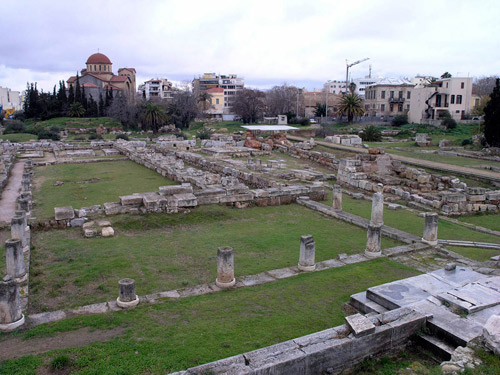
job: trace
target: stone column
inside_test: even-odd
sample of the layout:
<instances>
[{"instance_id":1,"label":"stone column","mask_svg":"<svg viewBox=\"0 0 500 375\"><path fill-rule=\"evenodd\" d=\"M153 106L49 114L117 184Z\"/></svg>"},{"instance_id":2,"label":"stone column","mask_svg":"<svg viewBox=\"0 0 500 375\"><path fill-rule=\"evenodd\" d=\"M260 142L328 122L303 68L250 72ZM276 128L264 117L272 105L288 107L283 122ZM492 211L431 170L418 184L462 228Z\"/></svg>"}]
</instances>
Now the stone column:
<instances>
[{"instance_id":1,"label":"stone column","mask_svg":"<svg viewBox=\"0 0 500 375\"><path fill-rule=\"evenodd\" d=\"M315 257L315 243L312 235L303 235L301 237L300 250L300 254L298 266L298 270L309 272L316 270Z\"/></svg>"},{"instance_id":2,"label":"stone column","mask_svg":"<svg viewBox=\"0 0 500 375\"><path fill-rule=\"evenodd\" d=\"M23 217L24 225L26 228L28 224L27 222L27 219L26 212L23 210L16 210L15 212L15 216L19 216Z\"/></svg>"},{"instance_id":3,"label":"stone column","mask_svg":"<svg viewBox=\"0 0 500 375\"><path fill-rule=\"evenodd\" d=\"M11 275L7 275L0 283L0 331L11 331L19 327L24 324L25 318L22 313L18 283L13 278Z\"/></svg>"},{"instance_id":4,"label":"stone column","mask_svg":"<svg viewBox=\"0 0 500 375\"><path fill-rule=\"evenodd\" d=\"M382 193L381 192L377 192L373 195L372 202L371 221L370 223L375 226L382 226L383 224L383 207L384 197Z\"/></svg>"},{"instance_id":5,"label":"stone column","mask_svg":"<svg viewBox=\"0 0 500 375\"><path fill-rule=\"evenodd\" d=\"M28 221L26 213L24 210L16 210L15 212L15 216L21 216L23 219L25 230L26 246L29 248L31 241L31 233L30 228L28 225Z\"/></svg>"},{"instance_id":6,"label":"stone column","mask_svg":"<svg viewBox=\"0 0 500 375\"><path fill-rule=\"evenodd\" d=\"M225 288L233 286L235 284L234 271L234 256L232 247L219 247L217 251L217 272L216 285L221 288Z\"/></svg>"},{"instance_id":7,"label":"stone column","mask_svg":"<svg viewBox=\"0 0 500 375\"><path fill-rule=\"evenodd\" d=\"M426 243L432 246L436 246L438 243L438 237L437 239L438 231L438 213L425 213L425 223L423 235L422 242Z\"/></svg>"},{"instance_id":8,"label":"stone column","mask_svg":"<svg viewBox=\"0 0 500 375\"><path fill-rule=\"evenodd\" d=\"M334 185L333 188L333 210L338 211L342 211L342 189L340 185Z\"/></svg>"},{"instance_id":9,"label":"stone column","mask_svg":"<svg viewBox=\"0 0 500 375\"><path fill-rule=\"evenodd\" d=\"M27 280L26 266L25 263L23 251L20 239L9 239L5 242L6 254L6 268L7 274L15 278L18 283L21 283Z\"/></svg>"},{"instance_id":10,"label":"stone column","mask_svg":"<svg viewBox=\"0 0 500 375\"><path fill-rule=\"evenodd\" d=\"M128 278L119 280L119 296L117 299L117 305L122 308L131 308L135 307L139 303L139 299L136 293L135 280Z\"/></svg>"},{"instance_id":11,"label":"stone column","mask_svg":"<svg viewBox=\"0 0 500 375\"><path fill-rule=\"evenodd\" d=\"M30 210L30 203L28 199L24 199L20 198L22 199L18 199L18 206L20 210L25 210L23 211L29 212Z\"/></svg>"},{"instance_id":12,"label":"stone column","mask_svg":"<svg viewBox=\"0 0 500 375\"><path fill-rule=\"evenodd\" d=\"M24 250L27 245L26 236L26 227L24 222L24 218L21 216L17 216L16 214L11 220L11 237L14 239L19 239Z\"/></svg>"},{"instance_id":13,"label":"stone column","mask_svg":"<svg viewBox=\"0 0 500 375\"><path fill-rule=\"evenodd\" d=\"M376 257L381 256L381 230L382 226L375 226L370 223L368 227L367 236L367 242L365 252L365 256L372 258Z\"/></svg>"}]
</instances>

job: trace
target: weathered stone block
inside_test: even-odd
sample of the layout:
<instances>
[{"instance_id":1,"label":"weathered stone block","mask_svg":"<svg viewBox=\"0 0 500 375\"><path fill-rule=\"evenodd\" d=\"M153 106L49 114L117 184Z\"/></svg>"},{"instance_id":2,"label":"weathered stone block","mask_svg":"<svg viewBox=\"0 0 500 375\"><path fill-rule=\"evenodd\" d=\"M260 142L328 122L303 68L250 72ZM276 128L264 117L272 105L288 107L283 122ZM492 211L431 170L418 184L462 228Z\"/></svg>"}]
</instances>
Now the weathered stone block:
<instances>
[{"instance_id":1,"label":"weathered stone block","mask_svg":"<svg viewBox=\"0 0 500 375\"><path fill-rule=\"evenodd\" d=\"M101 231L101 236L104 237L113 237L114 235L114 229L111 227L103 227Z\"/></svg>"},{"instance_id":2,"label":"weathered stone block","mask_svg":"<svg viewBox=\"0 0 500 375\"><path fill-rule=\"evenodd\" d=\"M173 197L177 202L177 207L196 207L198 204L197 199L195 195L191 193L186 193L182 194L174 194Z\"/></svg>"},{"instance_id":3,"label":"weathered stone block","mask_svg":"<svg viewBox=\"0 0 500 375\"><path fill-rule=\"evenodd\" d=\"M375 326L369 319L359 313L354 315L348 316L345 319L346 323L350 330L354 335L355 337L359 337L367 335L375 332Z\"/></svg>"},{"instance_id":4,"label":"weathered stone block","mask_svg":"<svg viewBox=\"0 0 500 375\"><path fill-rule=\"evenodd\" d=\"M187 183L183 183L182 185L178 185L164 186L159 187L159 194L167 196L169 195L180 194L193 193L193 188L191 184Z\"/></svg>"},{"instance_id":5,"label":"weathered stone block","mask_svg":"<svg viewBox=\"0 0 500 375\"><path fill-rule=\"evenodd\" d=\"M54 208L55 214L55 220L70 220L74 218L75 216L74 210L72 206L67 206L63 207L56 207Z\"/></svg>"},{"instance_id":6,"label":"weathered stone block","mask_svg":"<svg viewBox=\"0 0 500 375\"><path fill-rule=\"evenodd\" d=\"M138 206L142 205L143 201L143 196L141 195L128 195L126 196L120 196L120 202L122 206Z\"/></svg>"}]
</instances>

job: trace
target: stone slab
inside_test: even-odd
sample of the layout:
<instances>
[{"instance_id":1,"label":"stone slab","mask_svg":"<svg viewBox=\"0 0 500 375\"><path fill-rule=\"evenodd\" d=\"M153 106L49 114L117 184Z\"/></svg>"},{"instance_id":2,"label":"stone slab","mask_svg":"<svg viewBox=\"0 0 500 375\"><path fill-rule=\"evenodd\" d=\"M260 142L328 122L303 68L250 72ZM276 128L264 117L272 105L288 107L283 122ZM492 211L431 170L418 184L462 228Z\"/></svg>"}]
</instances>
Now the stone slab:
<instances>
[{"instance_id":1,"label":"stone slab","mask_svg":"<svg viewBox=\"0 0 500 375\"><path fill-rule=\"evenodd\" d=\"M261 273L256 275L242 276L239 281L245 286L250 286L262 284L272 282L276 280L275 278L265 273Z\"/></svg>"},{"instance_id":2,"label":"stone slab","mask_svg":"<svg viewBox=\"0 0 500 375\"><path fill-rule=\"evenodd\" d=\"M266 272L271 276L276 279L282 279L294 276L295 276L299 273L294 270L290 268L284 268L280 269L277 269Z\"/></svg>"},{"instance_id":3,"label":"stone slab","mask_svg":"<svg viewBox=\"0 0 500 375\"><path fill-rule=\"evenodd\" d=\"M316 270L318 271L326 269L341 267L345 265L346 264L341 261L336 259L329 259L331 260L327 260L320 262L319 261L316 265Z\"/></svg>"},{"instance_id":4,"label":"stone slab","mask_svg":"<svg viewBox=\"0 0 500 375\"><path fill-rule=\"evenodd\" d=\"M440 269L432 272L430 274L437 278L457 287L466 285L468 283L477 281L484 278L485 276L479 273L464 267L458 267L458 265L454 271L445 271L444 269Z\"/></svg>"},{"instance_id":5,"label":"stone slab","mask_svg":"<svg viewBox=\"0 0 500 375\"><path fill-rule=\"evenodd\" d=\"M369 319L359 313L354 315L348 316L345 319L346 323L355 337L359 337L367 335L375 332L375 326Z\"/></svg>"}]
</instances>

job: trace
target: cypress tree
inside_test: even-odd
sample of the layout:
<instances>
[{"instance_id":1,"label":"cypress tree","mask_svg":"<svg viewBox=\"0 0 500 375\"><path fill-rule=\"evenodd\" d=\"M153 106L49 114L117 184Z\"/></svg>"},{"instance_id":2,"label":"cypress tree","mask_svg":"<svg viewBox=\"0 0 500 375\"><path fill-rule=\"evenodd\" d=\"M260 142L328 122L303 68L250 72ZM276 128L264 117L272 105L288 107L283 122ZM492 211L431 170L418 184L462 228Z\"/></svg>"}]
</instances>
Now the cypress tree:
<instances>
[{"instance_id":1,"label":"cypress tree","mask_svg":"<svg viewBox=\"0 0 500 375\"><path fill-rule=\"evenodd\" d=\"M484 120L484 135L487 142L491 147L500 147L500 79L497 77L495 86L490 96L490 100L486 106L484 110L485 115Z\"/></svg>"},{"instance_id":2,"label":"cypress tree","mask_svg":"<svg viewBox=\"0 0 500 375\"><path fill-rule=\"evenodd\" d=\"M75 101L75 96L72 83L71 85L70 83L69 89L68 102L70 105L74 103Z\"/></svg>"},{"instance_id":3,"label":"cypress tree","mask_svg":"<svg viewBox=\"0 0 500 375\"><path fill-rule=\"evenodd\" d=\"M82 98L81 87L79 81L79 77L78 72L76 77L75 94L75 102L83 103L82 102Z\"/></svg>"},{"instance_id":4,"label":"cypress tree","mask_svg":"<svg viewBox=\"0 0 500 375\"><path fill-rule=\"evenodd\" d=\"M84 86L83 84L81 87L81 95L82 99L81 101L84 108L87 109L88 107L87 99L86 96Z\"/></svg>"},{"instance_id":5,"label":"cypress tree","mask_svg":"<svg viewBox=\"0 0 500 375\"><path fill-rule=\"evenodd\" d=\"M100 93L99 96L99 107L98 116L104 116L104 101L102 95L102 93Z\"/></svg>"}]
</instances>

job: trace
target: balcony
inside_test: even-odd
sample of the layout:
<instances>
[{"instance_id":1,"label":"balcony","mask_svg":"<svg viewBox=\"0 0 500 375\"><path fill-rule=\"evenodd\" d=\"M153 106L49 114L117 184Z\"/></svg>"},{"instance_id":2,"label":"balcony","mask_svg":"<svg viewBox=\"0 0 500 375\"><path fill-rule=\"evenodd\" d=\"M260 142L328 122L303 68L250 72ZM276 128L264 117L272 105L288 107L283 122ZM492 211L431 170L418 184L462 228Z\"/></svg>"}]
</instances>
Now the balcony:
<instances>
[{"instance_id":1,"label":"balcony","mask_svg":"<svg viewBox=\"0 0 500 375\"><path fill-rule=\"evenodd\" d=\"M405 98L403 97L392 97L390 98L389 99L389 103L397 103L395 104L403 103L405 102Z\"/></svg>"}]
</instances>

